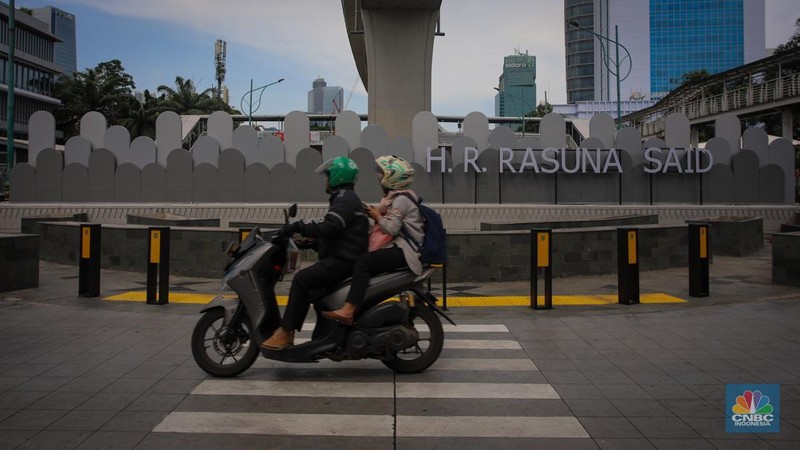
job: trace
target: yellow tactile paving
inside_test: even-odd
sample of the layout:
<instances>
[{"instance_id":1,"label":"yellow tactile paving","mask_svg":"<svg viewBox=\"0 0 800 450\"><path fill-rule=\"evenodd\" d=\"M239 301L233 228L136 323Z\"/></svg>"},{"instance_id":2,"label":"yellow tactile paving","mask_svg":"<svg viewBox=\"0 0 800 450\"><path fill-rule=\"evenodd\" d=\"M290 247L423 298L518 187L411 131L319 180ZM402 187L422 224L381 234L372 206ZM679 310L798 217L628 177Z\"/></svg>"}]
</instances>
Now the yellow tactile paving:
<instances>
[{"instance_id":1,"label":"yellow tactile paving","mask_svg":"<svg viewBox=\"0 0 800 450\"><path fill-rule=\"evenodd\" d=\"M447 307L487 307L510 306L530 306L530 296L487 296L476 297L452 296L447 298ZM617 295L611 294L607 295L553 295L553 306L584 305L606 305L618 303ZM209 293L198 293L170 292L169 297L169 303L204 304L209 302L219 294ZM640 295L640 302L644 304L675 303L685 303L685 300L663 293L646 293ZM104 300L117 301L133 301L146 302L146 291L131 291L107 297ZM287 302L287 296L277 296L278 304L284 306ZM539 305L544 305L544 298L539 296ZM227 297L235 297L231 294L223 294Z\"/></svg>"}]
</instances>

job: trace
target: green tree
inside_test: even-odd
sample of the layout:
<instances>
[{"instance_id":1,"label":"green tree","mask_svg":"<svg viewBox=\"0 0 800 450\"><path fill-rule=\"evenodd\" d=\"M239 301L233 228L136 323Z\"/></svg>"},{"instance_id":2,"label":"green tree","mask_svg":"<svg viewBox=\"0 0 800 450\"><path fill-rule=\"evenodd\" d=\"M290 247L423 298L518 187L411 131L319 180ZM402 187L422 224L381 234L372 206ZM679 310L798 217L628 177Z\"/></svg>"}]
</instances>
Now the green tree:
<instances>
[{"instance_id":1,"label":"green tree","mask_svg":"<svg viewBox=\"0 0 800 450\"><path fill-rule=\"evenodd\" d=\"M56 82L54 88L54 97L62 101L62 105L54 111L58 129L64 131L64 140L78 134L80 121L84 114L91 111L97 111L104 115L111 125L118 125L125 116L119 112L126 108L134 98L133 93L135 86L133 78L127 73L118 59L99 63L96 67L74 73L72 77L61 76Z\"/></svg>"},{"instance_id":2,"label":"green tree","mask_svg":"<svg viewBox=\"0 0 800 450\"><path fill-rule=\"evenodd\" d=\"M788 52L799 47L800 47L800 18L798 18L795 23L795 32L786 43L778 45L775 50L775 54L780 54Z\"/></svg>"},{"instance_id":3,"label":"green tree","mask_svg":"<svg viewBox=\"0 0 800 450\"><path fill-rule=\"evenodd\" d=\"M698 83L707 79L712 75L704 68L698 70L687 72L681 75L680 79L670 79L670 82L678 87L680 87Z\"/></svg>"},{"instance_id":4,"label":"green tree","mask_svg":"<svg viewBox=\"0 0 800 450\"><path fill-rule=\"evenodd\" d=\"M537 106L536 110L529 113L528 114L529 117L543 117L547 114L553 112L553 106L548 102L540 102Z\"/></svg>"}]
</instances>

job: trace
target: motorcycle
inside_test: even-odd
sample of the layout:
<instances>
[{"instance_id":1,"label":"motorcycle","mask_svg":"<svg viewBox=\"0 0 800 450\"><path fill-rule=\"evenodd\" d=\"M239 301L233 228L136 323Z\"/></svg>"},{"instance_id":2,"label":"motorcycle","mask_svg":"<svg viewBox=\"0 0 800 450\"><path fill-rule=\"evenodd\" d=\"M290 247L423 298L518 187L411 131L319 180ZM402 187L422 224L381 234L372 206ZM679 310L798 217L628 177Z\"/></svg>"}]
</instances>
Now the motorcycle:
<instances>
[{"instance_id":1,"label":"motorcycle","mask_svg":"<svg viewBox=\"0 0 800 450\"><path fill-rule=\"evenodd\" d=\"M288 251L294 244L292 240L276 232L267 239L262 238L260 229L256 226L238 246L231 244L227 251L230 257L223 278L223 287L230 287L237 294L237 298L216 297L200 311L202 315L192 332L191 347L195 361L207 373L216 377L235 377L250 368L260 354L267 359L297 363L312 363L326 358L334 361L368 359L378 359L387 367L399 373L416 373L424 371L438 359L444 343L444 332L439 316L456 325L437 305L436 297L423 288L423 282L431 276L433 269L427 266L419 276L407 269L381 274L371 279L363 302L351 327L321 316L322 311L335 310L343 306L349 289L349 279L313 297L316 323L309 341L279 350L262 349L260 345L279 326L281 317L275 292L275 285L284 278L289 262ZM296 215L297 207L296 203L284 211L285 223Z\"/></svg>"}]
</instances>

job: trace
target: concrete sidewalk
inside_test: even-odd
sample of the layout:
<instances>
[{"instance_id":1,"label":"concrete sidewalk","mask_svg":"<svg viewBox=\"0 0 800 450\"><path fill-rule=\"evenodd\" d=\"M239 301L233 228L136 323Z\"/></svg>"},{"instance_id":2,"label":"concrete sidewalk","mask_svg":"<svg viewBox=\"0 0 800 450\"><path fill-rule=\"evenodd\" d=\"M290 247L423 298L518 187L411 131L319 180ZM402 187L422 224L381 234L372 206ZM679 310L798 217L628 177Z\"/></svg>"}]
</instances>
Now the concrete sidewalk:
<instances>
[{"instance_id":1,"label":"concrete sidewalk","mask_svg":"<svg viewBox=\"0 0 800 450\"><path fill-rule=\"evenodd\" d=\"M396 376L375 361L290 365L261 360L235 380L211 380L197 367L190 354L189 339L200 306L175 304L160 306L77 297L77 267L42 263L39 288L0 294L0 339L0 448L101 448L105 449L196 448L445 448L798 448L800 441L800 288L772 285L769 247L749 258L714 257L709 298L689 298L687 269L641 272L641 292L663 292L689 301L681 304L641 305L566 306L538 312L525 307L449 308L458 326L446 330L446 347L439 362L423 374ZM780 433L726 433L725 387L729 384L780 384ZM603 294L616 292L616 275L554 279L554 294ZM448 295L528 295L529 283L448 284ZM102 296L145 288L145 274L103 271ZM219 292L219 280L171 277L173 291ZM361 436L313 427L338 418L371 424L373 431ZM357 384L344 398L333 395L353 382L388 386L389 398L368 397ZM274 386L298 388L299 381L310 382L329 394L285 397ZM539 398L509 398L502 393L511 388L540 389L555 394ZM307 426L270 427L272 422L302 419ZM439 398L417 398L420 389L436 386ZM244 382L248 396L235 393ZM230 428L217 428L223 417ZM285 293L289 283L280 283L280 293Z\"/></svg>"}]
</instances>

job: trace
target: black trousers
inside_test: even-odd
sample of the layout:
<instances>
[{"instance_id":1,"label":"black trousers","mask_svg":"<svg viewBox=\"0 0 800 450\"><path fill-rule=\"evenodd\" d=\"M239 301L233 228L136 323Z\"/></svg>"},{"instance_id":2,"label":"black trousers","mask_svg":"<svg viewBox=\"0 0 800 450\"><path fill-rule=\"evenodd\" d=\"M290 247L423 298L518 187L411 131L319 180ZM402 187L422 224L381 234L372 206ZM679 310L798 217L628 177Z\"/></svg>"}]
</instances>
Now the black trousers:
<instances>
[{"instance_id":1,"label":"black trousers","mask_svg":"<svg viewBox=\"0 0 800 450\"><path fill-rule=\"evenodd\" d=\"M327 258L297 272L294 277L291 285L288 302L284 314L281 325L285 330L299 330L304 322L311 303L312 296L319 293L319 291L342 281L351 275L353 268L353 261L334 258Z\"/></svg>"},{"instance_id":2,"label":"black trousers","mask_svg":"<svg viewBox=\"0 0 800 450\"><path fill-rule=\"evenodd\" d=\"M347 301L352 304L359 306L363 301L370 278L374 275L402 268L408 266L402 250L398 247L389 247L364 254L358 257L355 262L353 269L352 281L349 293L347 297Z\"/></svg>"}]
</instances>

